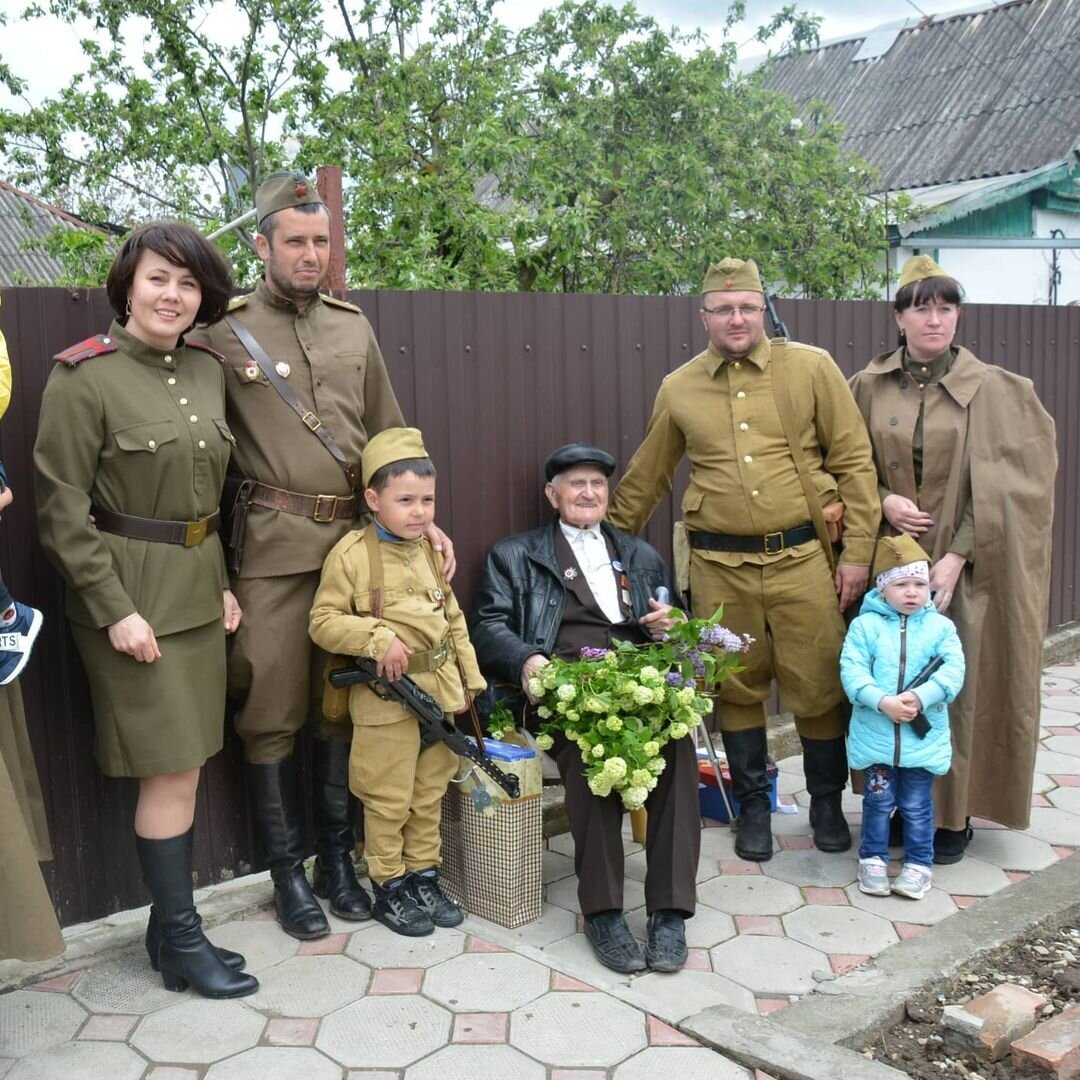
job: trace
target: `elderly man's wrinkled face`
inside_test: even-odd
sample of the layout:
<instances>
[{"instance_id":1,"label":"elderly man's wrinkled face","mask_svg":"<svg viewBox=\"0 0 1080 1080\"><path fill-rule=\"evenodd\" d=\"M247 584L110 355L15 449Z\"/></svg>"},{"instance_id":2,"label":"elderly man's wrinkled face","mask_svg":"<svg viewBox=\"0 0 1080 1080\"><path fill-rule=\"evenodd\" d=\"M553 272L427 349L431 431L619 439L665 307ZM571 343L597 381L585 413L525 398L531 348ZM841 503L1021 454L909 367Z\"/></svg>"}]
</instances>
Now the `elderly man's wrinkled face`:
<instances>
[{"instance_id":1,"label":"elderly man's wrinkled face","mask_svg":"<svg viewBox=\"0 0 1080 1080\"><path fill-rule=\"evenodd\" d=\"M599 467L592 465L582 465L567 469L557 475L545 486L545 493L551 505L558 513L562 521L579 528L587 528L600 522L606 514L609 496L608 479Z\"/></svg>"}]
</instances>

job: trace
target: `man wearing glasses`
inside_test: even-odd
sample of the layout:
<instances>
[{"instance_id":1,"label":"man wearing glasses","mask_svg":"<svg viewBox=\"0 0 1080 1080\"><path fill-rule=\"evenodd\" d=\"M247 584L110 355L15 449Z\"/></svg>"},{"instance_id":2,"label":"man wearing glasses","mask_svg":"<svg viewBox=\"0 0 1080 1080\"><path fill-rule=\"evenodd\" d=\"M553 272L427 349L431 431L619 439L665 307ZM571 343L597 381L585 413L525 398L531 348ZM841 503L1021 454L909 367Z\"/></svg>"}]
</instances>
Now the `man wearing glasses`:
<instances>
[{"instance_id":1,"label":"man wearing glasses","mask_svg":"<svg viewBox=\"0 0 1080 1080\"><path fill-rule=\"evenodd\" d=\"M823 851L844 851L852 841L840 804L848 773L843 741L846 704L837 669L845 627L842 612L863 594L881 514L868 433L842 374L825 350L764 335L764 292L755 262L728 258L709 267L703 287L701 316L708 338L707 349L663 379L644 438L610 500L609 520L618 528L637 534L645 525L659 500L671 490L673 475L684 454L690 458L691 476L681 507L690 547L690 592L695 616L709 616L723 604L725 626L755 639L741 672L721 684L716 708L736 796L741 805L735 850L741 858L765 862L772 854L765 704L775 677L785 706L793 712L801 740L815 845Z\"/></svg>"}]
</instances>

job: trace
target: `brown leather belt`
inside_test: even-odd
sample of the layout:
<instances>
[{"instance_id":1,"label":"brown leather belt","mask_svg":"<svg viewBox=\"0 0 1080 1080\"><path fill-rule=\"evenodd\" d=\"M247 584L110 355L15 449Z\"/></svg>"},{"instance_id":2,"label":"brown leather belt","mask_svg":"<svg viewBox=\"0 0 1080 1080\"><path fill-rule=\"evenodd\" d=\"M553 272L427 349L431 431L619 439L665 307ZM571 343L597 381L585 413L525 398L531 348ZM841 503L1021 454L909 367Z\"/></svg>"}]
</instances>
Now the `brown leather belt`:
<instances>
[{"instance_id":1,"label":"brown leather belt","mask_svg":"<svg viewBox=\"0 0 1080 1080\"><path fill-rule=\"evenodd\" d=\"M256 482L248 500L250 504L309 518L319 523L330 523L337 519L352 519L356 516L357 502L355 495L308 495L274 487Z\"/></svg>"},{"instance_id":2,"label":"brown leather belt","mask_svg":"<svg viewBox=\"0 0 1080 1080\"><path fill-rule=\"evenodd\" d=\"M155 542L171 543L188 547L198 546L209 536L217 532L220 522L220 513L216 509L210 516L194 521L178 521L148 518L118 513L94 506L90 510L96 527L102 531L127 537Z\"/></svg>"},{"instance_id":3,"label":"brown leather belt","mask_svg":"<svg viewBox=\"0 0 1080 1080\"><path fill-rule=\"evenodd\" d=\"M720 534L696 530L687 530L687 536L691 547L697 549L727 552L778 554L789 548L818 538L814 525L809 522L789 529L759 536L748 536Z\"/></svg>"}]
</instances>

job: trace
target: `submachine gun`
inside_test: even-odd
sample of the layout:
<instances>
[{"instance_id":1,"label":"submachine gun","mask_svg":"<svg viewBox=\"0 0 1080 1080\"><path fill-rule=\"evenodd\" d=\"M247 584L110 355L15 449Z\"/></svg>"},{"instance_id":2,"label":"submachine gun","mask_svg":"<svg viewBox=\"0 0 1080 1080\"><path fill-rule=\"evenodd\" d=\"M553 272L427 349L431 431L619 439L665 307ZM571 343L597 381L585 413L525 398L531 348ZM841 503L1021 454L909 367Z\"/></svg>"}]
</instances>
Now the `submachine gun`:
<instances>
[{"instance_id":1,"label":"submachine gun","mask_svg":"<svg viewBox=\"0 0 1080 1080\"><path fill-rule=\"evenodd\" d=\"M763 296L766 309L773 331L773 336L788 339L790 335L786 326L779 316L775 306L776 297L775 293L771 294L765 289L763 284Z\"/></svg>"},{"instance_id":2,"label":"submachine gun","mask_svg":"<svg viewBox=\"0 0 1080 1080\"><path fill-rule=\"evenodd\" d=\"M368 658L355 657L350 664L330 672L329 681L335 689L363 682L381 699L399 703L418 720L420 728L422 749L439 741L444 742L456 753L470 760L504 790L511 799L517 799L520 794L519 777L502 771L484 751L482 745L463 735L446 715L435 699L424 691L408 675L393 681L377 673L376 661Z\"/></svg>"}]
</instances>

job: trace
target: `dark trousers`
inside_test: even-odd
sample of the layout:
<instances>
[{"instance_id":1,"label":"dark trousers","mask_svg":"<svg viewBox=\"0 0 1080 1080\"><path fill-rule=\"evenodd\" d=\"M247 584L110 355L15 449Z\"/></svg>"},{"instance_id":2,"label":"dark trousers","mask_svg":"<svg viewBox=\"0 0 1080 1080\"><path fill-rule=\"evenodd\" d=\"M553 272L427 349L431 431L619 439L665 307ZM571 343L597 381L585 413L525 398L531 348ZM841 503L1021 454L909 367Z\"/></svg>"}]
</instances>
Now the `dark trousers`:
<instances>
[{"instance_id":1,"label":"dark trousers","mask_svg":"<svg viewBox=\"0 0 1080 1080\"><path fill-rule=\"evenodd\" d=\"M647 864L645 891L647 912L672 908L691 916L695 909L695 883L700 847L700 815L698 797L698 771L692 738L670 740L661 753L667 764L645 805L648 817L645 849ZM620 796L614 793L606 797L595 796L588 788L579 747L557 734L552 750L565 786L565 805L575 846L575 868L578 878L578 896L583 915L624 908L624 849L621 829L624 811Z\"/></svg>"}]
</instances>

